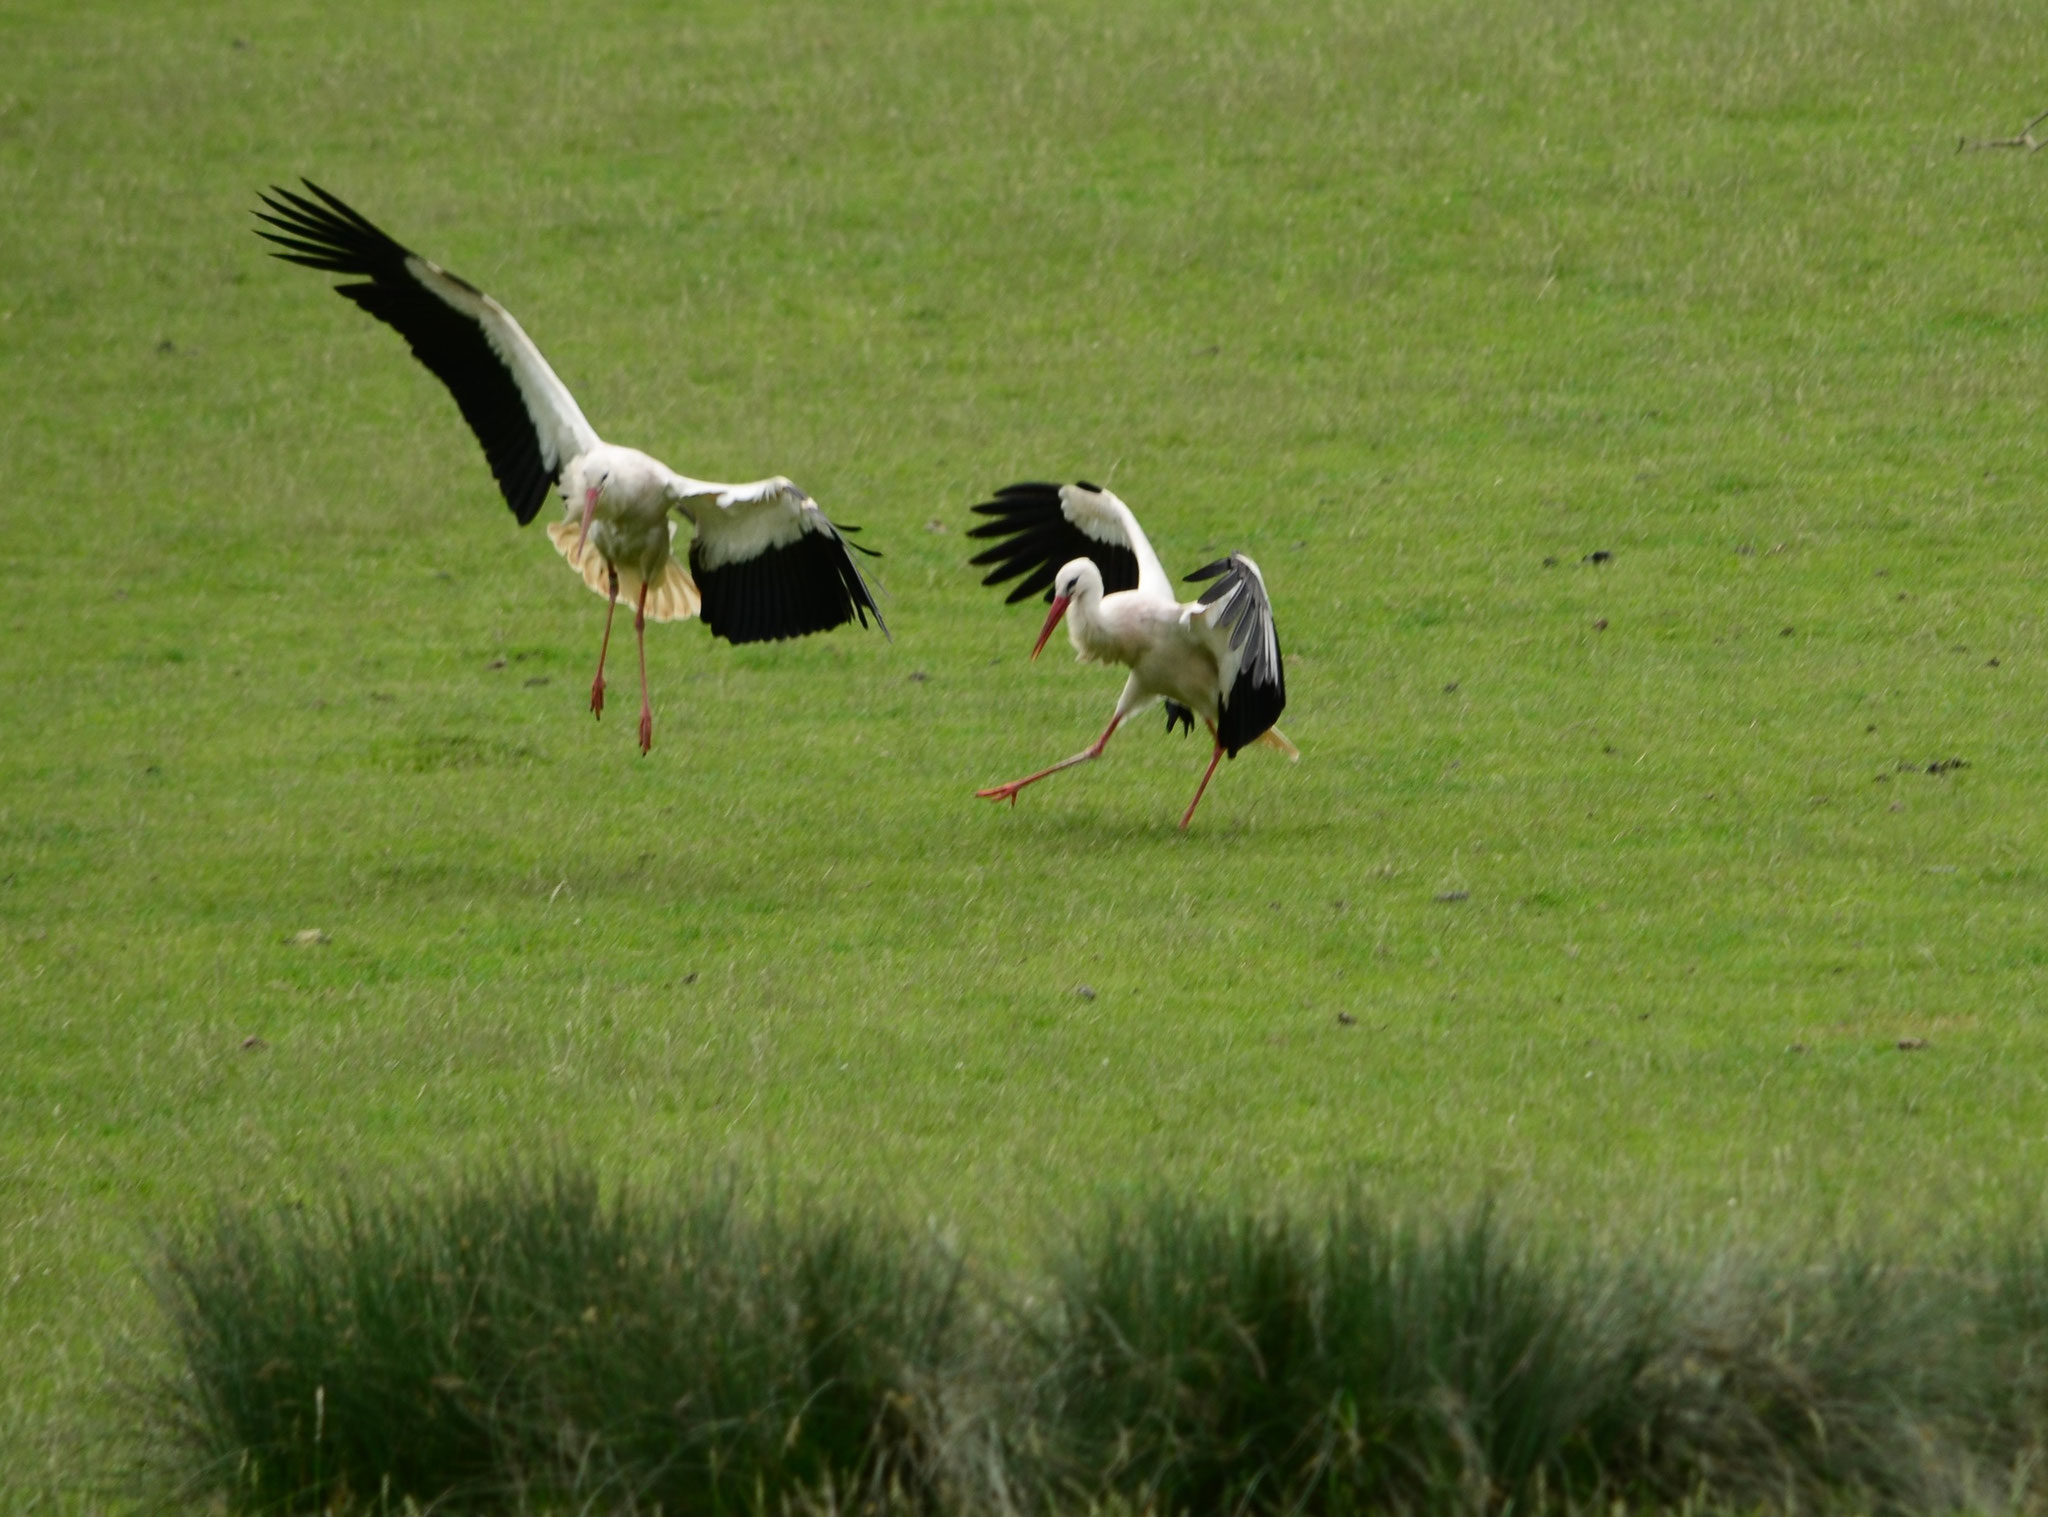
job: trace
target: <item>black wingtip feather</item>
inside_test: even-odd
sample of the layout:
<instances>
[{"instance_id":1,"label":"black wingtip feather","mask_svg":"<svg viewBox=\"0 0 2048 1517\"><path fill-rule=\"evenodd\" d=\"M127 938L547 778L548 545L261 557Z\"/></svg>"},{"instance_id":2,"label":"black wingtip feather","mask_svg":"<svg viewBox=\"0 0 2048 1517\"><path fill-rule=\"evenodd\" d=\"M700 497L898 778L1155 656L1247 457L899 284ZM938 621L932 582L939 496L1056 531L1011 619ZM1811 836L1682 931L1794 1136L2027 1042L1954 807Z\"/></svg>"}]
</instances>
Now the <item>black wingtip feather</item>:
<instances>
[{"instance_id":1,"label":"black wingtip feather","mask_svg":"<svg viewBox=\"0 0 2048 1517\"><path fill-rule=\"evenodd\" d=\"M301 180L312 198L275 185L258 196L270 210L253 213L272 230L254 229L275 245L272 257L361 281L336 286L336 291L405 337L415 357L447 387L482 448L509 508L522 526L534 520L564 460L549 459L511 371L489 343L480 324L416 281L406 264L415 255L330 192L308 179Z\"/></svg>"},{"instance_id":2,"label":"black wingtip feather","mask_svg":"<svg viewBox=\"0 0 2048 1517\"><path fill-rule=\"evenodd\" d=\"M1277 723L1285 708L1284 674L1276 669L1277 680L1271 685L1254 684L1242 673L1223 703L1218 719L1217 740L1231 758Z\"/></svg>"},{"instance_id":3,"label":"black wingtip feather","mask_svg":"<svg viewBox=\"0 0 2048 1517\"><path fill-rule=\"evenodd\" d=\"M1041 593L1049 600L1058 570L1073 559L1086 558L1096 563L1108 594L1137 587L1137 557L1127 545L1108 543L1086 533L1067 518L1058 483L1022 482L997 489L995 499L973 505L971 511L994 519L969 530L970 538L998 540L996 545L969 558L974 567L993 566L981 583L995 587L1021 575L1024 580L1005 597L1012 605Z\"/></svg>"},{"instance_id":4,"label":"black wingtip feather","mask_svg":"<svg viewBox=\"0 0 2048 1517\"><path fill-rule=\"evenodd\" d=\"M690 565L702 597L700 616L712 633L735 644L788 639L825 631L857 619L865 629L870 614L886 639L891 636L873 594L846 548L852 545L828 531L806 531L791 543L709 569L704 567L701 541L691 542Z\"/></svg>"}]
</instances>

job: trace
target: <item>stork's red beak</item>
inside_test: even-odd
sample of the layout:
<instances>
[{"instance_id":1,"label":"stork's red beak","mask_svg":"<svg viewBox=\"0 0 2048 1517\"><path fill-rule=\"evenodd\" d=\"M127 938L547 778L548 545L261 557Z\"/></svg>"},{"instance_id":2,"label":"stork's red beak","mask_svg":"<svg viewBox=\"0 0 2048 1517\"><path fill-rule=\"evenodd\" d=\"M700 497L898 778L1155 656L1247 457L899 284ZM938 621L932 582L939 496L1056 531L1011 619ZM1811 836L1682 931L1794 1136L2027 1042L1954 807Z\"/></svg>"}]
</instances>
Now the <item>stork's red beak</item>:
<instances>
[{"instance_id":1,"label":"stork's red beak","mask_svg":"<svg viewBox=\"0 0 2048 1517\"><path fill-rule=\"evenodd\" d=\"M1031 659L1035 660L1064 615L1070 602L1070 597L1060 596L1053 599L1048 616L1031 654Z\"/></svg>"},{"instance_id":2,"label":"stork's red beak","mask_svg":"<svg viewBox=\"0 0 2048 1517\"><path fill-rule=\"evenodd\" d=\"M584 544L592 521L595 506L602 489L602 484L587 489L582 514L575 562L580 566Z\"/></svg>"}]
</instances>

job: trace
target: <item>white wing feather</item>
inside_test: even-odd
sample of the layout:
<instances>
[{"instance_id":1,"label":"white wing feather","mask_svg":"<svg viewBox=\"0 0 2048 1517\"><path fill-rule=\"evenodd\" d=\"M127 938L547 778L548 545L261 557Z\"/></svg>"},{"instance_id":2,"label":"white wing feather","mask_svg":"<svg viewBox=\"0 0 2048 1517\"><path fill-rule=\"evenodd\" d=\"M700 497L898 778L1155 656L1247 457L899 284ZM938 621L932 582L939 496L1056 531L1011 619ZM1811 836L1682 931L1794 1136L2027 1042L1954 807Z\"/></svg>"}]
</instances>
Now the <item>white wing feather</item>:
<instances>
[{"instance_id":1,"label":"white wing feather","mask_svg":"<svg viewBox=\"0 0 2048 1517\"><path fill-rule=\"evenodd\" d=\"M728 563L747 560L795 541L807 531L838 538L838 533L810 496L783 476L741 484L707 482L672 473L667 486L671 498L694 523L704 568L710 571Z\"/></svg>"},{"instance_id":2,"label":"white wing feather","mask_svg":"<svg viewBox=\"0 0 2048 1517\"><path fill-rule=\"evenodd\" d=\"M1274 625L1268 603L1245 608L1253 623L1237 647L1232 646L1238 627L1225 624L1225 618L1251 590L1241 582L1231 582L1216 600L1207 604L1193 603L1183 606L1183 621L1199 631L1217 661L1220 691L1227 695L1235 686L1245 661L1260 653L1264 669L1277 672L1281 668ZM1265 597L1263 575L1255 561L1243 554L1233 556L1248 569L1258 587L1258 597L1262 603ZM1272 676L1260 683L1274 682Z\"/></svg>"},{"instance_id":3,"label":"white wing feather","mask_svg":"<svg viewBox=\"0 0 2048 1517\"><path fill-rule=\"evenodd\" d=\"M601 442L569 391L522 328L500 303L426 259L413 255L406 259L406 269L425 289L478 324L489 345L510 370L541 443L544 460L554 472Z\"/></svg>"},{"instance_id":4,"label":"white wing feather","mask_svg":"<svg viewBox=\"0 0 2048 1517\"><path fill-rule=\"evenodd\" d=\"M1131 509L1109 490L1097 489L1092 492L1072 483L1060 487L1062 510L1067 519L1084 534L1102 542L1128 547L1136 559L1139 579L1137 589L1142 594L1176 600L1171 581Z\"/></svg>"}]
</instances>

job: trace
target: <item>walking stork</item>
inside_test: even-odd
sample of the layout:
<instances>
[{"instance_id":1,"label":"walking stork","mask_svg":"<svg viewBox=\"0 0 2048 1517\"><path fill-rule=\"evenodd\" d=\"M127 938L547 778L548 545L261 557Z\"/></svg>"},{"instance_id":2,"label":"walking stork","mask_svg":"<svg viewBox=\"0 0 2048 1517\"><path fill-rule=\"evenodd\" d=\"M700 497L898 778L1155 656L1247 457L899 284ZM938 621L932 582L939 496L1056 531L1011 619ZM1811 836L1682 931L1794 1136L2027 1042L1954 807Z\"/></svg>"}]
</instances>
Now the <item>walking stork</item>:
<instances>
[{"instance_id":1,"label":"walking stork","mask_svg":"<svg viewBox=\"0 0 2048 1517\"><path fill-rule=\"evenodd\" d=\"M1023 576L1006 600L1014 604L1044 590L1051 606L1031 655L1034 660L1064 617L1079 661L1123 664L1131 670L1108 727L1090 748L1024 778L976 792L982 798L1014 801L1024 788L1054 773L1098 757L1125 718L1159 700L1166 702L1168 732L1200 715L1214 740L1211 760L1179 825L1186 829L1220 760L1258 741L1299 760L1299 752L1274 725L1285 706L1283 662L1262 575L1253 559L1234 553L1186 575L1186 582L1210 582L1194 602L1180 603L1146 535L1125 503L1109 491L1084 481L1071 484L1027 483L1008 486L973 510L994 519L973 529L970 536L1000 540L970 561L993 566L982 583L994 585Z\"/></svg>"},{"instance_id":2,"label":"walking stork","mask_svg":"<svg viewBox=\"0 0 2048 1517\"><path fill-rule=\"evenodd\" d=\"M495 299L398 243L333 195L307 180L305 196L274 186L257 217L274 230L257 229L286 261L357 279L335 289L405 337L418 360L446 385L476 437L519 525L532 521L551 487L560 489L567 515L547 528L556 550L609 607L589 709L601 717L605 698L604 664L620 592L634 600L642 699L638 739L643 755L652 747L652 711L646 684L645 623L701 617L713 634L735 644L804 636L872 615L886 638L886 626L843 534L806 493L781 476L735 486L686 477L641 451L603 442L520 324ZM686 569L670 552L677 528L671 509L695 527Z\"/></svg>"}]
</instances>

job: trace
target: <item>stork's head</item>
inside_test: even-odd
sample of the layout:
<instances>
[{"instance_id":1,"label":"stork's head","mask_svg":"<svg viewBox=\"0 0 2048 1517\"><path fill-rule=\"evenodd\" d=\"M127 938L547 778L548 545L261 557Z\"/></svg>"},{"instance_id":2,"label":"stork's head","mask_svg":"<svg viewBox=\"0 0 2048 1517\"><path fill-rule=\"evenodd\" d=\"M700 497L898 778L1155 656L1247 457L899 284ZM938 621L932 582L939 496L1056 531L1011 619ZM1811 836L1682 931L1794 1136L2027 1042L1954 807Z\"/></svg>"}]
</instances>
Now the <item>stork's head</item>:
<instances>
[{"instance_id":1,"label":"stork's head","mask_svg":"<svg viewBox=\"0 0 2048 1517\"><path fill-rule=\"evenodd\" d=\"M581 505L581 524L577 545L576 562L580 563L583 548L594 513L595 507L609 477L608 471L599 470L594 476L580 480L580 489L583 497Z\"/></svg>"},{"instance_id":2,"label":"stork's head","mask_svg":"<svg viewBox=\"0 0 2048 1517\"><path fill-rule=\"evenodd\" d=\"M1090 559L1082 558L1070 561L1059 570L1053 585L1053 598L1047 618L1030 656L1034 661L1074 600L1091 596L1099 598L1104 587L1099 569Z\"/></svg>"}]
</instances>

